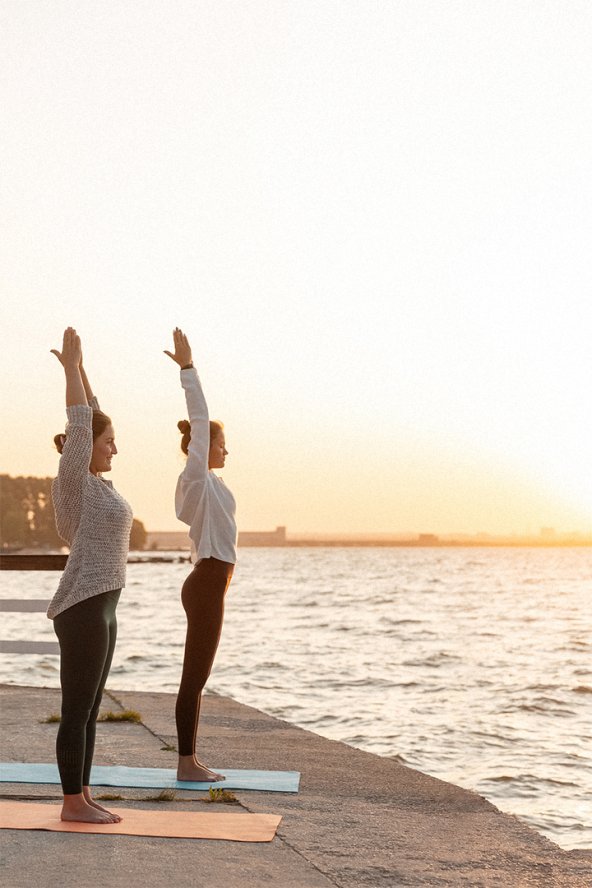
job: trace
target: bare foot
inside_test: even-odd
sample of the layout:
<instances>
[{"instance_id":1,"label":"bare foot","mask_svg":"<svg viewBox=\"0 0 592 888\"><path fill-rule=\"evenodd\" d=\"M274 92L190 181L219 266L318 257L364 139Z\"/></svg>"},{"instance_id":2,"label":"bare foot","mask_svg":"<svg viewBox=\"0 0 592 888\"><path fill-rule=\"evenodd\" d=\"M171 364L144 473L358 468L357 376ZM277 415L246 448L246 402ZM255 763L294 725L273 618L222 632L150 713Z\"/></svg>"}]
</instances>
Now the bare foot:
<instances>
[{"instance_id":1,"label":"bare foot","mask_svg":"<svg viewBox=\"0 0 592 888\"><path fill-rule=\"evenodd\" d=\"M85 800L90 806L95 808L100 811L104 812L108 814L113 818L113 822L119 823L123 819L120 815L109 811L92 798L91 793L89 787L83 787L83 795Z\"/></svg>"},{"instance_id":2,"label":"bare foot","mask_svg":"<svg viewBox=\"0 0 592 888\"><path fill-rule=\"evenodd\" d=\"M198 761L194 755L188 756L179 756L179 760L177 772L177 779L180 781L203 782L217 782L225 780L225 776L209 769L202 763Z\"/></svg>"},{"instance_id":3,"label":"bare foot","mask_svg":"<svg viewBox=\"0 0 592 888\"><path fill-rule=\"evenodd\" d=\"M82 793L78 794L65 795L61 815L61 820L66 821L98 823L111 824L119 822L121 818L117 815L89 804Z\"/></svg>"}]
</instances>

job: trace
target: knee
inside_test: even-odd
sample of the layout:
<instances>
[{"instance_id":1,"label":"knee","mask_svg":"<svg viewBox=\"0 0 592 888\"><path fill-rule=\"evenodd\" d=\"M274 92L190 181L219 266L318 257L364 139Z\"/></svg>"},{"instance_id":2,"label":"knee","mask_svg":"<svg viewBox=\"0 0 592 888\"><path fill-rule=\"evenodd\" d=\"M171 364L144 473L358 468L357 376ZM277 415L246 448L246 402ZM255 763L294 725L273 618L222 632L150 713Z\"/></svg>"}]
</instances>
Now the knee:
<instances>
[{"instance_id":1,"label":"knee","mask_svg":"<svg viewBox=\"0 0 592 888\"><path fill-rule=\"evenodd\" d=\"M60 732L62 733L71 731L84 730L93 717L93 710L87 706L63 706L61 713Z\"/></svg>"},{"instance_id":2,"label":"knee","mask_svg":"<svg viewBox=\"0 0 592 888\"><path fill-rule=\"evenodd\" d=\"M192 672L187 672L182 675L180 684L179 693L181 696L186 695L193 697L201 694L205 686L208 676L201 672L200 673Z\"/></svg>"},{"instance_id":3,"label":"knee","mask_svg":"<svg viewBox=\"0 0 592 888\"><path fill-rule=\"evenodd\" d=\"M102 695L99 695L92 707L89 711L89 716L88 721L96 721L98 717L102 700Z\"/></svg>"}]
</instances>

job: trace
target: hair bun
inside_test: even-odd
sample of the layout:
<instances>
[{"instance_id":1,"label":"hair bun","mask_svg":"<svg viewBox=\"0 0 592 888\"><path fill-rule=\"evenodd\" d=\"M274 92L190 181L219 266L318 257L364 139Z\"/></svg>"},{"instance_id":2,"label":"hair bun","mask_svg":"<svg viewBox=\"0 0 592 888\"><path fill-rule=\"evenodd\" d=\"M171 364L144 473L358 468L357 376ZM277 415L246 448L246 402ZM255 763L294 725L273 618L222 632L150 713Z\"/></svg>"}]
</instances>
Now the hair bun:
<instances>
[{"instance_id":1,"label":"hair bun","mask_svg":"<svg viewBox=\"0 0 592 888\"><path fill-rule=\"evenodd\" d=\"M189 433L191 429L190 422L186 420L180 420L177 425L179 431L183 434Z\"/></svg>"}]
</instances>

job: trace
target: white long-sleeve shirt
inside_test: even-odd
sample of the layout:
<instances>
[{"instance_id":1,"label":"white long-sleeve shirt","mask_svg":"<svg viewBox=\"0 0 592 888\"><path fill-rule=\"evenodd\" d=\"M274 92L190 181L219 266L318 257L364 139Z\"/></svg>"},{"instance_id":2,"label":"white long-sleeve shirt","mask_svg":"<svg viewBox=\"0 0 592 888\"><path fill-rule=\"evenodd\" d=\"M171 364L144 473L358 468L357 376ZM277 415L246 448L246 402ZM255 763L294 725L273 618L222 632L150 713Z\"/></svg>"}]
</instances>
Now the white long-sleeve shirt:
<instances>
[{"instance_id":1,"label":"white long-sleeve shirt","mask_svg":"<svg viewBox=\"0 0 592 888\"><path fill-rule=\"evenodd\" d=\"M51 619L75 604L101 593L121 588L125 585L127 556L133 516L131 508L124 498L113 488L112 482L92 474L89 469L93 446L92 427L93 408L99 409L97 400L93 398L90 405L76 405L67 407L67 434L59 464L58 475L52 484L52 496L58 533L70 546L70 554L56 592L48 608L47 616Z\"/></svg>"},{"instance_id":2,"label":"white long-sleeve shirt","mask_svg":"<svg viewBox=\"0 0 592 888\"><path fill-rule=\"evenodd\" d=\"M194 561L198 562L202 559L212 557L232 564L236 563L237 530L235 517L236 505L234 497L221 478L208 468L208 461L210 445L209 416L206 402L197 372L194 368L180 371L181 384L184 390L191 429L191 439L189 443L186 465L178 480L175 496L176 517L190 527L189 533Z\"/></svg>"}]
</instances>

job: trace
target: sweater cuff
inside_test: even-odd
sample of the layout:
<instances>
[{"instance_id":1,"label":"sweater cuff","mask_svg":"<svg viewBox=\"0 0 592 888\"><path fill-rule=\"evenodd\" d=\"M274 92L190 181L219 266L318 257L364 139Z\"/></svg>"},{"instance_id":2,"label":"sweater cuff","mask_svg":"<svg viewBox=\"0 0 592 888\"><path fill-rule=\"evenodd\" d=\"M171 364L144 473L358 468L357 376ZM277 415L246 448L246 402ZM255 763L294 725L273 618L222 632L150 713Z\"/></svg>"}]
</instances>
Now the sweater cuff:
<instances>
[{"instance_id":1,"label":"sweater cuff","mask_svg":"<svg viewBox=\"0 0 592 888\"><path fill-rule=\"evenodd\" d=\"M66 410L68 422L68 426L81 426L90 428L92 425L92 408L86 405L73 405L67 407Z\"/></svg>"}]
</instances>

